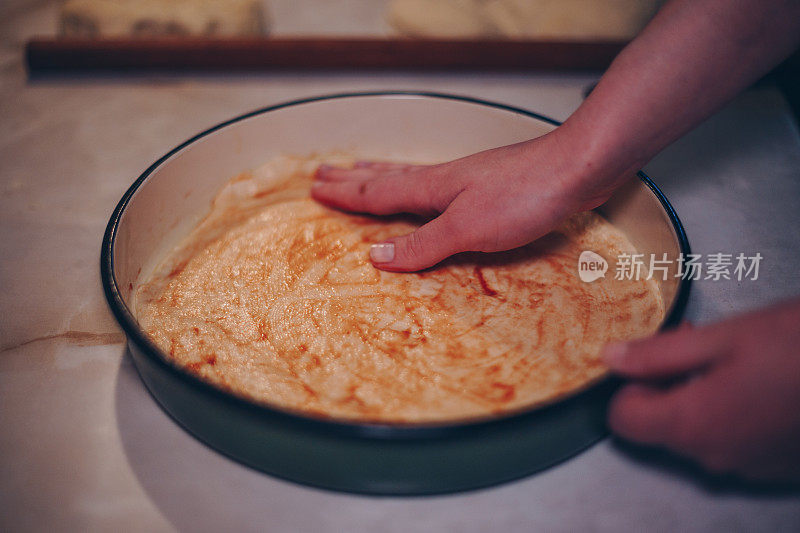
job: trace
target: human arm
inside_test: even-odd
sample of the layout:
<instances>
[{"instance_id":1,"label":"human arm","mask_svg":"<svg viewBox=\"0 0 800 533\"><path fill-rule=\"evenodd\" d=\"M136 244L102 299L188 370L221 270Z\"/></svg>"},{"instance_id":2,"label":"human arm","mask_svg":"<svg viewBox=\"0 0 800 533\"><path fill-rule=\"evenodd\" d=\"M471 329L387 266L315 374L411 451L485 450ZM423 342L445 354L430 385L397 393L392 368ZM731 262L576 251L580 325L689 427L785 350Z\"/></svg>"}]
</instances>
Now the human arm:
<instances>
[{"instance_id":1,"label":"human arm","mask_svg":"<svg viewBox=\"0 0 800 533\"><path fill-rule=\"evenodd\" d=\"M548 232L571 213L601 205L622 182L668 144L699 123L785 56L800 42L800 2L793 0L674 0L666 5L646 29L619 55L590 96L564 124L546 136L515 145L494 149L444 164L427 166L399 166L367 163L353 170L320 168L312 194L318 200L342 209L379 214L411 212L432 218L413 234L381 243L372 251L375 265L386 270L411 271L426 268L460 251L497 251L523 245ZM393 247L393 259L385 261Z\"/></svg>"}]
</instances>

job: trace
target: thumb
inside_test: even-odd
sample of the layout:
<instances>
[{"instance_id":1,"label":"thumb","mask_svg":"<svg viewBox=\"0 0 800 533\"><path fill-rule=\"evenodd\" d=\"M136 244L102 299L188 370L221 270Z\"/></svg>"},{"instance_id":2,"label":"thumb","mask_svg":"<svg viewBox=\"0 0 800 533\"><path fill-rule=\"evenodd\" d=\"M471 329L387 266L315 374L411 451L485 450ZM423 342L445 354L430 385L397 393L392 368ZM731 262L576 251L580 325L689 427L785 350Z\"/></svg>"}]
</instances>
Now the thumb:
<instances>
[{"instance_id":1,"label":"thumb","mask_svg":"<svg viewBox=\"0 0 800 533\"><path fill-rule=\"evenodd\" d=\"M460 223L460 219L453 210L449 209L444 213L419 228L413 233L389 239L384 242L372 245L370 249L370 257L375 267L384 270L398 272L410 272L424 269L435 265L453 254L468 250L461 244L463 231Z\"/></svg>"}]
</instances>

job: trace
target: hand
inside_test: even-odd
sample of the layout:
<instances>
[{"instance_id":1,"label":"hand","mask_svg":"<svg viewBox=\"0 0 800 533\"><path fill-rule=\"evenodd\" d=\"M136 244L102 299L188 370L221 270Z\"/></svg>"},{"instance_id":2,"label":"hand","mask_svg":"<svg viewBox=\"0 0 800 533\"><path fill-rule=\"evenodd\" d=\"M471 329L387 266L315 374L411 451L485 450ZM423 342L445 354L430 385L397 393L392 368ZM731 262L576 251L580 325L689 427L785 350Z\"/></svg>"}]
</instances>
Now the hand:
<instances>
[{"instance_id":1,"label":"hand","mask_svg":"<svg viewBox=\"0 0 800 533\"><path fill-rule=\"evenodd\" d=\"M800 481L800 299L699 329L683 328L647 339L608 346L604 354L606 362L617 374L636 380L622 389L612 400L609 412L609 423L612 431L624 438L644 444L662 446L693 459L711 471L736 474L746 478L783 481Z\"/></svg>"},{"instance_id":2,"label":"hand","mask_svg":"<svg viewBox=\"0 0 800 533\"><path fill-rule=\"evenodd\" d=\"M346 210L381 215L405 212L433 218L412 234L394 238L372 246L370 256L376 267L392 271L414 271L433 266L451 255L466 251L503 251L526 244L547 233L572 212L594 208L607 198L607 194L592 194L580 187L582 169L575 154L562 149L553 133L531 141L489 150L447 163L425 166L370 162L357 163L353 170L323 166L318 169L312 192L314 198L330 206Z\"/></svg>"}]
</instances>

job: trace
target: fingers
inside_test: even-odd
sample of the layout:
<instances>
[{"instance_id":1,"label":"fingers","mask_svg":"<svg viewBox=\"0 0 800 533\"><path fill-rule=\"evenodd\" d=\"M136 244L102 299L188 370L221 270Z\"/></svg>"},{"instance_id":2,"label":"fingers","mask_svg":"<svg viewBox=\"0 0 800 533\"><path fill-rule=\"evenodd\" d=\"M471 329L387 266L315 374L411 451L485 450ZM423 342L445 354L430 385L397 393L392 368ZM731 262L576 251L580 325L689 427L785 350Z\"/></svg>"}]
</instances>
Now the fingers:
<instances>
[{"instance_id":1,"label":"fingers","mask_svg":"<svg viewBox=\"0 0 800 533\"><path fill-rule=\"evenodd\" d=\"M326 164L320 164L315 173L315 179L322 181L335 181L366 180L373 179L387 175L406 171L416 167L415 165L386 162L361 161L356 163L353 168L341 168Z\"/></svg>"},{"instance_id":2,"label":"fingers","mask_svg":"<svg viewBox=\"0 0 800 533\"><path fill-rule=\"evenodd\" d=\"M643 379L661 379L679 376L694 371L703 369L718 357L728 352L730 345L730 336L713 326L705 328L684 327L652 337L623 343L617 343L606 346L603 351L603 359L612 370L627 377Z\"/></svg>"},{"instance_id":3,"label":"fingers","mask_svg":"<svg viewBox=\"0 0 800 533\"><path fill-rule=\"evenodd\" d=\"M427 192L427 185L409 176L403 176L402 180L391 177L382 177L369 180L323 181L317 181L313 184L311 193L313 198L329 206L348 211L385 215L403 212L415 213L422 215L433 215L437 212L434 208L435 198Z\"/></svg>"},{"instance_id":4,"label":"fingers","mask_svg":"<svg viewBox=\"0 0 800 533\"><path fill-rule=\"evenodd\" d=\"M404 164L400 170L381 170L371 167L357 168L348 170L321 166L317 172L317 179L312 186L311 196L321 202L333 207L344 210L381 215L385 215L405 212L428 216L435 216L444 210L447 206L461 191L457 180L449 179L429 167L418 167ZM375 163L371 165L390 165L394 167L399 165Z\"/></svg>"},{"instance_id":5,"label":"fingers","mask_svg":"<svg viewBox=\"0 0 800 533\"><path fill-rule=\"evenodd\" d=\"M625 387L613 397L609 406L608 423L612 432L625 439L641 444L664 447L695 460L708 469L717 472L732 471L741 460L737 458L737 448L741 442L736 437L737 416L729 417L730 406L726 405L718 385L710 378L704 376L666 389L661 389L647 385L633 384Z\"/></svg>"},{"instance_id":6,"label":"fingers","mask_svg":"<svg viewBox=\"0 0 800 533\"><path fill-rule=\"evenodd\" d=\"M714 460L704 436L708 427L710 407L717 403L711 384L722 367L718 363L732 352L730 332L715 326L696 329L685 325L677 330L654 337L608 346L604 351L604 359L613 370L628 377L649 380L625 386L616 394L609 405L608 422L610 429L619 436L638 443L663 446L705 462ZM704 370L701 374L669 384L652 380L683 376L697 370Z\"/></svg>"},{"instance_id":7,"label":"fingers","mask_svg":"<svg viewBox=\"0 0 800 533\"><path fill-rule=\"evenodd\" d=\"M457 183L431 172L415 171L431 167L382 162L358 162L353 169L343 169L322 165L318 168L312 190L312 196L322 203L343 210L383 215L405 212L431 216L444 212L411 234L390 239L385 242L373 244L370 251L370 257L376 267L389 271L405 272L421 270L433 266L451 255L468 249L465 244L468 236L474 233L474 228L468 226L469 211L456 200L461 191Z\"/></svg>"},{"instance_id":8,"label":"fingers","mask_svg":"<svg viewBox=\"0 0 800 533\"><path fill-rule=\"evenodd\" d=\"M675 448L684 446L684 436L695 414L687 407L694 405L691 398L696 395L698 379L670 386L666 388L650 383L636 383L625 386L613 398L609 407L608 422L612 431L623 438L643 444L662 445ZM707 367L727 350L725 336L717 334L716 328L704 328L682 327L676 330L649 338L608 345L603 352L603 357L607 365L616 372L630 378L656 380L679 376Z\"/></svg>"},{"instance_id":9,"label":"fingers","mask_svg":"<svg viewBox=\"0 0 800 533\"><path fill-rule=\"evenodd\" d=\"M452 255L470 249L463 237L466 233L465 223L470 219L462 217L462 212L456 204L457 199L443 214L424 225L414 232L410 234L390 239L385 242L372 245L370 252L370 257L376 267L386 271L405 272L416 271L431 267Z\"/></svg>"},{"instance_id":10,"label":"fingers","mask_svg":"<svg viewBox=\"0 0 800 533\"><path fill-rule=\"evenodd\" d=\"M314 177L317 181L330 182L357 181L373 179L379 175L374 169L366 168L354 168L350 169L334 167L326 165L320 165L317 170Z\"/></svg>"}]
</instances>

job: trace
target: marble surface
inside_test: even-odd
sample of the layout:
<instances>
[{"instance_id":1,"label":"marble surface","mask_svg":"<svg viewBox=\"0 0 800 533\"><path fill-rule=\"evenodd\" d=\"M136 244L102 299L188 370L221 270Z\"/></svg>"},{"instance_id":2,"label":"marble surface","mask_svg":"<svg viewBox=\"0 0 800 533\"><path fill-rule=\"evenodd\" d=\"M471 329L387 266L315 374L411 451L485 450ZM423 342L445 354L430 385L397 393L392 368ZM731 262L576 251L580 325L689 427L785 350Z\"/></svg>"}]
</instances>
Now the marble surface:
<instances>
[{"instance_id":1,"label":"marble surface","mask_svg":"<svg viewBox=\"0 0 800 533\"><path fill-rule=\"evenodd\" d=\"M26 36L51 32L55 13L51 2L10 0L0 6L0 331L0 530L130 531L490 531L673 531L788 531L800 529L800 497L795 493L761 492L711 483L667 457L637 454L607 439L573 459L532 477L495 488L456 495L419 498L373 498L339 494L303 487L250 470L216 453L189 436L159 409L139 380L124 347L122 334L108 311L101 291L98 268L100 243L106 220L125 189L152 161L199 130L252 109L295 98L344 91L388 89L436 90L481 97L527 108L564 120L576 107L593 76L562 75L318 74L295 73L231 76L51 78L27 80L20 52ZM747 91L709 121L657 157L646 169L676 206L696 252L759 252L764 256L758 281L696 282L687 310L687 318L701 324L800 293L800 209L800 136L781 94L768 86ZM312 10L306 19L285 22L285 32L299 31L320 18ZM290 12L285 2L274 6Z\"/></svg>"}]
</instances>

